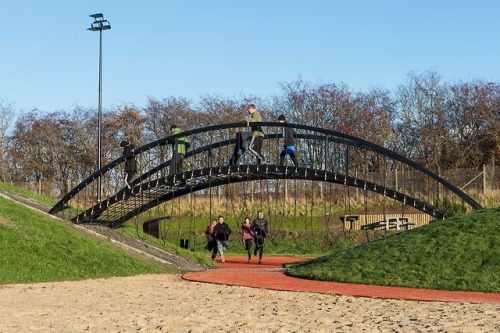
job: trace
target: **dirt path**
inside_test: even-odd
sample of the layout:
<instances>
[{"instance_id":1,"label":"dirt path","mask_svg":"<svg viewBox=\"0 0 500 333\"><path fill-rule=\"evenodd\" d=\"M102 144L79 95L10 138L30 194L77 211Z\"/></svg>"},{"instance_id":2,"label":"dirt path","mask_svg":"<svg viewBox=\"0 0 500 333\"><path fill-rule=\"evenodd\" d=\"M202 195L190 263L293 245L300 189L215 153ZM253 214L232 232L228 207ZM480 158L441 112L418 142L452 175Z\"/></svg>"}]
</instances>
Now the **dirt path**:
<instances>
[{"instance_id":1,"label":"dirt path","mask_svg":"<svg viewBox=\"0 0 500 333\"><path fill-rule=\"evenodd\" d=\"M329 294L368 297L390 299L397 299L427 301L482 303L500 304L500 294L493 293L450 291L380 286L340 283L300 279L285 275L282 268L284 263L289 263L304 260L306 258L288 257L265 257L262 266L256 262L248 263L246 256L226 256L225 264L218 262L216 269L187 273L182 276L185 280L231 285L280 290L310 292Z\"/></svg>"}]
</instances>

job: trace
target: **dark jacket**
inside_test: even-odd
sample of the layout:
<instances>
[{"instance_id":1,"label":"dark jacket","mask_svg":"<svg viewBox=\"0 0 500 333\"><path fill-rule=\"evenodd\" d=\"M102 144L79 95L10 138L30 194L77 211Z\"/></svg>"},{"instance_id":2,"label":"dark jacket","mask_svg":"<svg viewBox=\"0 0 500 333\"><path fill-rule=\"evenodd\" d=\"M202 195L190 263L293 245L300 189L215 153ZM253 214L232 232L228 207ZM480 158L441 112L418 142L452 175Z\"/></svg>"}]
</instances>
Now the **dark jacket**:
<instances>
[{"instance_id":1,"label":"dark jacket","mask_svg":"<svg viewBox=\"0 0 500 333\"><path fill-rule=\"evenodd\" d=\"M284 145L285 147L290 146L295 146L295 140L296 134L294 128L284 127Z\"/></svg>"},{"instance_id":2,"label":"dark jacket","mask_svg":"<svg viewBox=\"0 0 500 333\"><path fill-rule=\"evenodd\" d=\"M236 142L234 148L234 153L239 153L241 149L241 153L243 153L246 149L246 145L249 135L249 133L247 132L241 131L236 134Z\"/></svg>"},{"instance_id":3,"label":"dark jacket","mask_svg":"<svg viewBox=\"0 0 500 333\"><path fill-rule=\"evenodd\" d=\"M134 150L135 146L131 143L129 143L129 144L125 146L123 150L123 154L124 156L128 156L126 159L124 168L126 173L133 174L137 173L137 164L135 158L132 154L132 150Z\"/></svg>"},{"instance_id":4,"label":"dark jacket","mask_svg":"<svg viewBox=\"0 0 500 333\"><path fill-rule=\"evenodd\" d=\"M265 218L261 219L257 218L252 222L251 228L257 236L267 237L268 233L268 222Z\"/></svg>"},{"instance_id":5,"label":"dark jacket","mask_svg":"<svg viewBox=\"0 0 500 333\"><path fill-rule=\"evenodd\" d=\"M232 232L230 227L224 222L222 223L217 223L217 224L214 229L214 234L216 239L224 241L227 241L231 232Z\"/></svg>"}]
</instances>

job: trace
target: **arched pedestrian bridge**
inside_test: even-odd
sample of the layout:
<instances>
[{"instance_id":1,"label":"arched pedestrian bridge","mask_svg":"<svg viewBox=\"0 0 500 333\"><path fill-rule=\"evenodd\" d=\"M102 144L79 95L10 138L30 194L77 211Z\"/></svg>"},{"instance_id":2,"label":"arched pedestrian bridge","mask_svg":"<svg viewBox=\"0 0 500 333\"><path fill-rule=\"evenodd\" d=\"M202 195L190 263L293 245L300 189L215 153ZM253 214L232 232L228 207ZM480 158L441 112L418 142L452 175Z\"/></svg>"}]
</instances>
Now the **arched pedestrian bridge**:
<instances>
[{"instance_id":1,"label":"arched pedestrian bridge","mask_svg":"<svg viewBox=\"0 0 500 333\"><path fill-rule=\"evenodd\" d=\"M411 160L381 146L345 133L305 125L270 122L261 122L265 137L262 152L267 161L266 165L257 165L255 159L248 150L240 160L240 165L228 166L235 142L235 129L241 127L249 131L244 123L229 123L188 130L150 143L138 148L131 154L137 160L139 167L138 177L133 181L131 189L126 188L122 178L125 159L132 156L121 156L91 175L65 195L49 212L54 214L66 209L74 223L104 223L114 228L151 209L174 199L190 194L212 196L216 187L259 182L258 186L251 186L252 194L279 197L284 192L286 196L311 196L311 200L347 201L342 196L352 195L350 189L363 192L365 198L369 195L399 202L403 206L425 213L436 219L442 219L451 214L448 210L450 202L458 202L475 210L483 208L474 199L441 177ZM283 127L293 128L297 133L296 141L299 164L296 168L288 159L288 165L279 165L279 157L283 144ZM172 174L170 164L172 156L171 143L184 136L192 145L185 155L183 172ZM231 194L231 201L243 206L249 195L248 190L240 189ZM99 178L102 190L102 201L95 203ZM289 180L295 180L293 192L284 183ZM312 187L318 187L317 192L312 191Z\"/></svg>"}]
</instances>

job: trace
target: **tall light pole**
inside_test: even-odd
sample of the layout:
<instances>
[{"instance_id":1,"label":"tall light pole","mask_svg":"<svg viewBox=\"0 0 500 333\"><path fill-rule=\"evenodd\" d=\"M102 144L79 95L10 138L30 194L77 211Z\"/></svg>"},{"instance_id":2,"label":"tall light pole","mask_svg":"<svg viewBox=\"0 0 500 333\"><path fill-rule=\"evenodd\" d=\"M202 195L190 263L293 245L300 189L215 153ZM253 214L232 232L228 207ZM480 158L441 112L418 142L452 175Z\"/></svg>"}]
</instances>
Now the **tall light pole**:
<instances>
[{"instance_id":1,"label":"tall light pole","mask_svg":"<svg viewBox=\"0 0 500 333\"><path fill-rule=\"evenodd\" d=\"M93 31L99 31L100 36L99 43L99 77L98 100L98 170L102 169L101 168L101 136L102 114L102 31L111 29L110 23L104 19L102 13L91 14L90 17L94 18L94 22L90 25L92 26L86 30ZM101 203L101 178L102 177L98 176L97 195L97 201Z\"/></svg>"}]
</instances>

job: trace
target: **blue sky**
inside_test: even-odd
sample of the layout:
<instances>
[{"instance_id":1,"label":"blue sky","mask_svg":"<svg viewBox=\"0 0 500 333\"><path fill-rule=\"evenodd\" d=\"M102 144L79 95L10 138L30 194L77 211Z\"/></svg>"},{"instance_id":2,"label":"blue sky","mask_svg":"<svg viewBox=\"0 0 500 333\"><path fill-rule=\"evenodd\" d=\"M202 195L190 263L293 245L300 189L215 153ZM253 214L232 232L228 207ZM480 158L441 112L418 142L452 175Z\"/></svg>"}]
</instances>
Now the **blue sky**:
<instances>
[{"instance_id":1,"label":"blue sky","mask_svg":"<svg viewBox=\"0 0 500 333\"><path fill-rule=\"evenodd\" d=\"M500 75L500 1L426 0L413 1L395 0L324 1L268 0L240 1L218 0L136 1L3 0L0 6L1 55L0 68L0 99L13 104L18 111L36 108L44 112L71 110L74 106L97 107L99 33L86 31L93 20L87 15L102 12L113 28L103 34L103 107L108 108L124 104L146 105L148 96L160 99L169 96L187 97L195 101L206 94L234 98L253 94L264 98L281 92L280 83L295 81L299 76L309 83L344 82L356 91L365 91L376 86L392 90L405 81L408 73L435 70L448 82L480 79L498 82Z\"/></svg>"}]
</instances>

